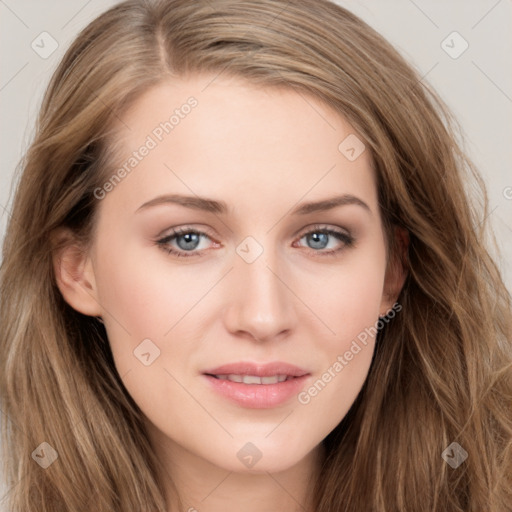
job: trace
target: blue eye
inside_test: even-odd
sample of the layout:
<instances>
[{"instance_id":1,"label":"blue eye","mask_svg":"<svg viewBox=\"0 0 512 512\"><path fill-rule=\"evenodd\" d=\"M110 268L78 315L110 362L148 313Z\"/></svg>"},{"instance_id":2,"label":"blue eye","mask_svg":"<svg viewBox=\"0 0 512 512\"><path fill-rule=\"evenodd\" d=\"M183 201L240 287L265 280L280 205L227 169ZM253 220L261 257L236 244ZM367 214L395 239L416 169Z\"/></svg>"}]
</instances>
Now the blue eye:
<instances>
[{"instance_id":1,"label":"blue eye","mask_svg":"<svg viewBox=\"0 0 512 512\"><path fill-rule=\"evenodd\" d=\"M352 247L355 241L354 237L347 232L337 230L320 226L314 226L310 230L303 234L299 240L306 239L310 249L313 249L314 256L330 256L337 255L338 253L346 248ZM341 242L341 247L326 249L332 238L334 241Z\"/></svg>"},{"instance_id":2,"label":"blue eye","mask_svg":"<svg viewBox=\"0 0 512 512\"><path fill-rule=\"evenodd\" d=\"M209 238L209 236L205 233L190 229L183 228L175 230L169 235L157 241L157 244L168 253L179 257L202 256L203 253L196 251L202 237ZM172 247L171 242L175 242L178 247L178 249ZM186 254L192 251L195 251L191 254Z\"/></svg>"},{"instance_id":3,"label":"blue eye","mask_svg":"<svg viewBox=\"0 0 512 512\"><path fill-rule=\"evenodd\" d=\"M348 232L340 231L330 228L319 226L313 226L313 228L302 234L299 240L306 239L310 249L314 256L327 256L334 255L346 248L353 246L355 240ZM184 227L176 229L164 238L156 241L157 245L168 253L178 257L190 257L203 256L206 250L196 250L201 243L201 239L211 239L207 233ZM341 243L341 247L326 249L331 241L331 238L335 242Z\"/></svg>"}]
</instances>

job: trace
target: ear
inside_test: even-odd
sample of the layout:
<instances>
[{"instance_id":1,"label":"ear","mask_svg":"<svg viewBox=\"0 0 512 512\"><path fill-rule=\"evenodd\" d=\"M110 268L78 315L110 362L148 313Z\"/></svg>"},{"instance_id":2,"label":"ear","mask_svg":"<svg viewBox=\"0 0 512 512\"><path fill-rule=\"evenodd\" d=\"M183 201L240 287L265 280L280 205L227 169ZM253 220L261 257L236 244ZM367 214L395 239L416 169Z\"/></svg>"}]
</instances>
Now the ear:
<instances>
[{"instance_id":1,"label":"ear","mask_svg":"<svg viewBox=\"0 0 512 512\"><path fill-rule=\"evenodd\" d=\"M52 254L53 266L57 285L66 302L80 313L91 316L100 316L102 312L98 301L94 274L91 260L84 248L79 244L71 230L62 228L51 235L53 249Z\"/></svg>"},{"instance_id":2,"label":"ear","mask_svg":"<svg viewBox=\"0 0 512 512\"><path fill-rule=\"evenodd\" d=\"M396 302L405 282L407 275L407 255L409 244L409 235L407 230L403 228L394 227L394 235L395 239L393 244L397 249L390 258L386 271L384 283L383 293L380 311L380 316L385 316Z\"/></svg>"}]
</instances>

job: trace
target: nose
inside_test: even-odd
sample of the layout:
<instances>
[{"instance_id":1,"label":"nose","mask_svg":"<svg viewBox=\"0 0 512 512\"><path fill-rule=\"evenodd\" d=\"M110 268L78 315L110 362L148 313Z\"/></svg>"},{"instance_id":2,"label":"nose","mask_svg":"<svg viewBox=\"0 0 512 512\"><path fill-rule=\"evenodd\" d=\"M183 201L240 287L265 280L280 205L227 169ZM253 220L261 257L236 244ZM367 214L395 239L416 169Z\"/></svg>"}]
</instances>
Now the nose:
<instances>
[{"instance_id":1,"label":"nose","mask_svg":"<svg viewBox=\"0 0 512 512\"><path fill-rule=\"evenodd\" d=\"M294 329L297 319L294 303L294 295L291 289L287 272L283 270L284 266L278 262L276 258L265 257L266 251L255 261L248 263L241 258L237 257L231 276L230 286L228 291L230 295L228 308L225 312L224 320L227 330L238 337L243 336L261 342L268 341L288 335L290 331Z\"/></svg>"}]
</instances>

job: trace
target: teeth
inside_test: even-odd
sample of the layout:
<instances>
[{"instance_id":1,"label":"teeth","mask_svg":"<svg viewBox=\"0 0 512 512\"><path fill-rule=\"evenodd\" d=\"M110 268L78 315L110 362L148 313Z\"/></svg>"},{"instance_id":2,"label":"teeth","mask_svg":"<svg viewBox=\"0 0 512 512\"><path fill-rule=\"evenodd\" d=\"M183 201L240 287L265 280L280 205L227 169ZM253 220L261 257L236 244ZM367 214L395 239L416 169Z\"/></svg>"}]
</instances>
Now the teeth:
<instances>
[{"instance_id":1,"label":"teeth","mask_svg":"<svg viewBox=\"0 0 512 512\"><path fill-rule=\"evenodd\" d=\"M242 378L242 382L245 384L262 384L262 378L257 376L245 376L245 374ZM237 378L240 376L234 376ZM232 375L229 376L232 377Z\"/></svg>"},{"instance_id":2,"label":"teeth","mask_svg":"<svg viewBox=\"0 0 512 512\"><path fill-rule=\"evenodd\" d=\"M259 376L243 375L229 374L231 375L216 375L217 378L223 380L229 380L233 382L248 384L274 384L278 383L283 382L288 379L294 378L286 375L279 375L260 377Z\"/></svg>"}]
</instances>

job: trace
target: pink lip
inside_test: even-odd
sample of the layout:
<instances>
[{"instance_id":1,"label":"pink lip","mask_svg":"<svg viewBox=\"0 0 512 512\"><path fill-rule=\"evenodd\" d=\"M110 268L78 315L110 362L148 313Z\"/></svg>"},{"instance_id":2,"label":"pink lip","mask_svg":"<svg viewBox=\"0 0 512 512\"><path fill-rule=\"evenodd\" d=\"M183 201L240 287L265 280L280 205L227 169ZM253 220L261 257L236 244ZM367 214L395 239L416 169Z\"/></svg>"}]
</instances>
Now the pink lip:
<instances>
[{"instance_id":1,"label":"pink lip","mask_svg":"<svg viewBox=\"0 0 512 512\"><path fill-rule=\"evenodd\" d=\"M308 374L308 372L296 366L283 362L276 361L278 362L264 363L260 364L249 362L239 362L223 365L203 372L204 374L215 375L227 375L231 374L244 375L251 375L260 377L278 375L285 375L299 377Z\"/></svg>"},{"instance_id":2,"label":"pink lip","mask_svg":"<svg viewBox=\"0 0 512 512\"><path fill-rule=\"evenodd\" d=\"M214 391L246 408L262 409L274 407L282 404L298 394L310 374L306 371L296 366L281 362L275 362L264 364L257 364L249 362L240 362L223 365L203 372L204 377L208 380ZM275 384L247 384L218 379L212 375L230 375L228 374L249 375L263 377L277 375L286 375L294 378Z\"/></svg>"}]
</instances>

